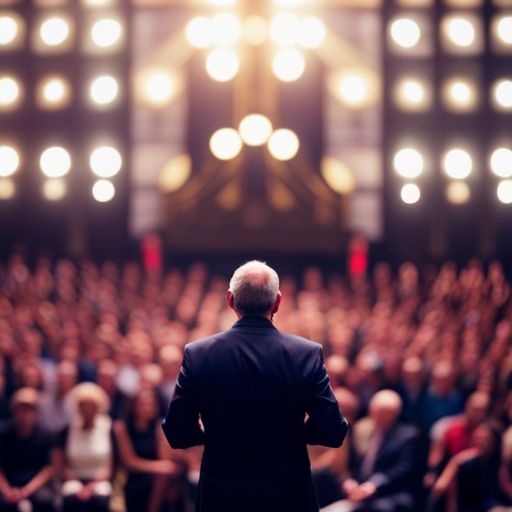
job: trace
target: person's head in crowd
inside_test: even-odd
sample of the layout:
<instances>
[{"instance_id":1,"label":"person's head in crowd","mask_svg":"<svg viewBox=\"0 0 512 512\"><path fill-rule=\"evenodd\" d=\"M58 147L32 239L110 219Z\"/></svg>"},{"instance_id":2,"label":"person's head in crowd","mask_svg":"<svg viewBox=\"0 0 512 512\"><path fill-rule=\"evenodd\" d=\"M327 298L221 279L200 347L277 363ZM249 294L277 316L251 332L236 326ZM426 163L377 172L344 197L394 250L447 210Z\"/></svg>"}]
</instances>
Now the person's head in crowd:
<instances>
[{"instance_id":1,"label":"person's head in crowd","mask_svg":"<svg viewBox=\"0 0 512 512\"><path fill-rule=\"evenodd\" d=\"M106 359L102 361L98 364L96 375L96 381L97 385L101 387L109 396L113 396L116 390L116 380L118 372L118 368L116 364L113 360Z\"/></svg>"},{"instance_id":2,"label":"person's head in crowd","mask_svg":"<svg viewBox=\"0 0 512 512\"><path fill-rule=\"evenodd\" d=\"M360 404L357 396L345 387L337 387L333 389L334 396L335 396L340 408L343 412L343 414L349 423L352 424L358 417L360 410Z\"/></svg>"},{"instance_id":3,"label":"person's head in crowd","mask_svg":"<svg viewBox=\"0 0 512 512\"><path fill-rule=\"evenodd\" d=\"M423 388L425 384L425 371L423 362L418 356L412 356L405 360L402 365L402 378L403 384L408 391L419 393Z\"/></svg>"},{"instance_id":4,"label":"person's head in crowd","mask_svg":"<svg viewBox=\"0 0 512 512\"><path fill-rule=\"evenodd\" d=\"M110 410L110 399L101 387L91 382L85 382L74 387L68 395L69 403L75 413L82 420L82 428L89 430L93 428L97 416L105 414Z\"/></svg>"},{"instance_id":5,"label":"person's head in crowd","mask_svg":"<svg viewBox=\"0 0 512 512\"><path fill-rule=\"evenodd\" d=\"M400 354L396 351L389 351L384 361L383 370L384 381L386 386L396 388L400 383L402 363L402 358Z\"/></svg>"},{"instance_id":6,"label":"person's head in crowd","mask_svg":"<svg viewBox=\"0 0 512 512\"><path fill-rule=\"evenodd\" d=\"M453 393L456 388L456 373L453 365L450 361L442 360L435 364L432 370L432 387L433 391L437 396L444 397Z\"/></svg>"},{"instance_id":7,"label":"person's head in crowd","mask_svg":"<svg viewBox=\"0 0 512 512\"><path fill-rule=\"evenodd\" d=\"M279 308L281 297L279 289L279 278L276 272L264 263L259 261L250 261L237 269L231 278L226 296L228 304L236 313L239 317L250 316L264 316L271 318L276 313Z\"/></svg>"},{"instance_id":8,"label":"person's head in crowd","mask_svg":"<svg viewBox=\"0 0 512 512\"><path fill-rule=\"evenodd\" d=\"M498 455L500 443L500 434L489 424L484 422L477 427L472 434L470 442L471 446L478 449L480 456L486 459L490 459Z\"/></svg>"},{"instance_id":9,"label":"person's head in crowd","mask_svg":"<svg viewBox=\"0 0 512 512\"><path fill-rule=\"evenodd\" d=\"M39 395L38 391L32 388L25 387L18 390L12 396L10 404L15 427L19 435L23 437L29 436L32 432L35 426L37 419L37 411L39 400Z\"/></svg>"},{"instance_id":10,"label":"person's head in crowd","mask_svg":"<svg viewBox=\"0 0 512 512\"><path fill-rule=\"evenodd\" d=\"M140 381L140 389L154 389L160 386L163 379L163 375L162 370L159 365L154 363L150 363L143 366L139 369Z\"/></svg>"},{"instance_id":11,"label":"person's head in crowd","mask_svg":"<svg viewBox=\"0 0 512 512\"><path fill-rule=\"evenodd\" d=\"M162 370L164 380L176 380L180 369L183 356L183 351L175 345L166 345L161 347L158 354L158 362Z\"/></svg>"},{"instance_id":12,"label":"person's head in crowd","mask_svg":"<svg viewBox=\"0 0 512 512\"><path fill-rule=\"evenodd\" d=\"M469 396L466 402L464 410L464 414L467 424L470 428L474 428L480 424L486 419L490 406L490 398L489 394L481 391L476 391Z\"/></svg>"},{"instance_id":13,"label":"person's head in crowd","mask_svg":"<svg viewBox=\"0 0 512 512\"><path fill-rule=\"evenodd\" d=\"M156 392L152 389L146 388L139 391L131 401L131 406L129 410L129 413L136 424L142 425L146 425L158 417L160 413L160 406Z\"/></svg>"},{"instance_id":14,"label":"person's head in crowd","mask_svg":"<svg viewBox=\"0 0 512 512\"><path fill-rule=\"evenodd\" d=\"M27 355L27 356L36 358L41 356L41 352L43 343L43 339L41 333L34 329L28 329L23 334L23 350Z\"/></svg>"},{"instance_id":15,"label":"person's head in crowd","mask_svg":"<svg viewBox=\"0 0 512 512\"><path fill-rule=\"evenodd\" d=\"M347 358L339 355L334 354L325 359L325 366L333 387L342 386L345 384L345 378L350 365Z\"/></svg>"},{"instance_id":16,"label":"person's head in crowd","mask_svg":"<svg viewBox=\"0 0 512 512\"><path fill-rule=\"evenodd\" d=\"M374 421L376 430L384 433L390 430L399 418L402 410L402 401L398 393L387 389L378 392L371 398L369 405L369 415Z\"/></svg>"},{"instance_id":17,"label":"person's head in crowd","mask_svg":"<svg viewBox=\"0 0 512 512\"><path fill-rule=\"evenodd\" d=\"M135 367L139 368L147 364L153 363L154 356L154 352L150 337L144 332L134 332L129 335L129 339L131 340L131 348L132 362Z\"/></svg>"},{"instance_id":18,"label":"person's head in crowd","mask_svg":"<svg viewBox=\"0 0 512 512\"><path fill-rule=\"evenodd\" d=\"M19 362L19 366L17 370L19 378L20 387L28 387L39 390L43 389L43 375L39 359L24 359Z\"/></svg>"},{"instance_id":19,"label":"person's head in crowd","mask_svg":"<svg viewBox=\"0 0 512 512\"><path fill-rule=\"evenodd\" d=\"M59 353L59 357L61 360L65 360L73 362L78 362L80 358L80 352L79 343L78 339L67 339L61 346Z\"/></svg>"},{"instance_id":20,"label":"person's head in crowd","mask_svg":"<svg viewBox=\"0 0 512 512\"><path fill-rule=\"evenodd\" d=\"M64 396L77 384L78 380L78 372L79 374L78 366L75 362L64 360L59 363L57 367L56 375L57 385L57 391L60 396Z\"/></svg>"}]
</instances>

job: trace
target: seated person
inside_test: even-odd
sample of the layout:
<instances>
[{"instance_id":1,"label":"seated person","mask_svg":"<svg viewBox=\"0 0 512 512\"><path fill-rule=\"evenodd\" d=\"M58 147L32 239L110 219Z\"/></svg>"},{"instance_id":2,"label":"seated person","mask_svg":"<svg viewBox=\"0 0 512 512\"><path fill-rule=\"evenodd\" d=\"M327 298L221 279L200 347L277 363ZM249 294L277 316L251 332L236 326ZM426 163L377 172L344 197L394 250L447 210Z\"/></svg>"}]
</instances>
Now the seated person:
<instances>
[{"instance_id":1,"label":"seated person","mask_svg":"<svg viewBox=\"0 0 512 512\"><path fill-rule=\"evenodd\" d=\"M15 392L11 400L13 423L0 433L0 511L5 512L16 511L24 509L36 512L50 512L54 511L53 502L53 493L47 485L53 475L50 456L52 443L50 437L37 427L38 392L31 388L23 388Z\"/></svg>"},{"instance_id":2,"label":"seated person","mask_svg":"<svg viewBox=\"0 0 512 512\"><path fill-rule=\"evenodd\" d=\"M417 428L399 423L402 405L401 397L393 390L381 390L374 395L369 404L369 416L358 421L353 427L352 436L353 456L350 463L351 477L345 481L342 488L346 498L322 509L322 512L350 512L358 510L377 512L387 512L400 508L404 510L413 510L414 505L411 490L415 482L418 433Z\"/></svg>"}]
</instances>

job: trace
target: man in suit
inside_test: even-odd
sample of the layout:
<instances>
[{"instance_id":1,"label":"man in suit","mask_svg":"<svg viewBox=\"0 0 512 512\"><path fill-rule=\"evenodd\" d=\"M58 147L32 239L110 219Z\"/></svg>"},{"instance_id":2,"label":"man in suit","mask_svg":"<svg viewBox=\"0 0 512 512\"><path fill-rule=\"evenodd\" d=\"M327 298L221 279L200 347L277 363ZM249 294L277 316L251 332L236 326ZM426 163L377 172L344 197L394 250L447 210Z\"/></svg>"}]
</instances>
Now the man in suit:
<instances>
[{"instance_id":1,"label":"man in suit","mask_svg":"<svg viewBox=\"0 0 512 512\"><path fill-rule=\"evenodd\" d=\"M187 345L174 393L162 428L170 444L175 449L205 444L196 504L196 512L317 512L318 508L313 487L306 444L319 444L330 447L340 447L346 434L348 424L341 414L324 366L321 345L308 340L279 332L271 322L280 305L279 278L275 271L261 262L252 261L237 269L232 277L227 295L228 304L237 314L238 320L230 330Z\"/></svg>"},{"instance_id":2,"label":"man in suit","mask_svg":"<svg viewBox=\"0 0 512 512\"><path fill-rule=\"evenodd\" d=\"M398 421L402 407L402 401L399 395L391 390L383 390L376 393L372 398L369 405L369 416L357 421L352 432L353 456L351 460L351 468L352 476L344 482L343 488L346 498L324 508L321 512L351 512L355 511L374 512L393 512L399 510L412 510L414 504L411 492L417 482L416 459L418 432L416 427L403 424Z\"/></svg>"}]
</instances>

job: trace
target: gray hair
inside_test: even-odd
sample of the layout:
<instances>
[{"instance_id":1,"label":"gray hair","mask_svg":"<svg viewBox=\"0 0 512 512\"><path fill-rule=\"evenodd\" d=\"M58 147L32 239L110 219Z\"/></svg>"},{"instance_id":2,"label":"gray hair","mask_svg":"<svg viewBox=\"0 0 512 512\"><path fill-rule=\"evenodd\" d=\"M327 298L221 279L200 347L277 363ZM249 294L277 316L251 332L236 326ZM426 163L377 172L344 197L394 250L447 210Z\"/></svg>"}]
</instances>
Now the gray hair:
<instances>
[{"instance_id":1,"label":"gray hair","mask_svg":"<svg viewBox=\"0 0 512 512\"><path fill-rule=\"evenodd\" d=\"M277 273L263 262L254 260L243 265L236 270L231 278L229 290L233 293L235 310L243 316L260 316L270 312L277 298L279 291L279 278Z\"/></svg>"}]
</instances>

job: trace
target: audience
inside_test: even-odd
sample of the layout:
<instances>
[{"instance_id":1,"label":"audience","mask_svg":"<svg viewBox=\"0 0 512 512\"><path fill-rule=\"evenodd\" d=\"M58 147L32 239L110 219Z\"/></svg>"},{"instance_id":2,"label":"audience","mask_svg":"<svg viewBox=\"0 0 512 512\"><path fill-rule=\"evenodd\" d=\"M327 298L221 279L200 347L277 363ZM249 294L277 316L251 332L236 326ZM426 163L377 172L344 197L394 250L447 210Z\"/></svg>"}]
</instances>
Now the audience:
<instances>
[{"instance_id":1,"label":"audience","mask_svg":"<svg viewBox=\"0 0 512 512\"><path fill-rule=\"evenodd\" d=\"M420 268L410 263L402 264L395 277L389 265L380 262L370 276L324 276L317 267L305 270L302 282L291 276L282 276L283 305L274 320L277 328L312 339L323 345L326 364L339 404L353 426L342 449L309 448L319 505L328 509L423 510L426 503L439 510L484 510L512 503L512 402L511 289L499 262L490 262L486 273L483 263L475 259L459 270L453 263ZM109 261L98 267L90 261L59 260L55 265L43 256L30 269L23 255L14 254L0 271L0 509L51 510L62 503L65 510L109 510L113 483L120 489L125 471L129 482L124 488L128 510L135 510L138 497L154 512L164 503L179 510L195 492L202 448L170 454L160 447L158 422L173 392L185 344L230 327L236 319L225 303L226 277L208 275L207 266L198 262L184 272L172 267L167 274L145 273L139 263L128 263L121 268ZM4 439L16 439L17 446L38 444L25 469L8 454L15 443ZM56 474L52 477L61 492L51 494L49 454L53 437ZM492 497L470 482L484 473ZM392 471L399 459L407 474ZM389 424L378 423L382 410Z\"/></svg>"}]
</instances>

